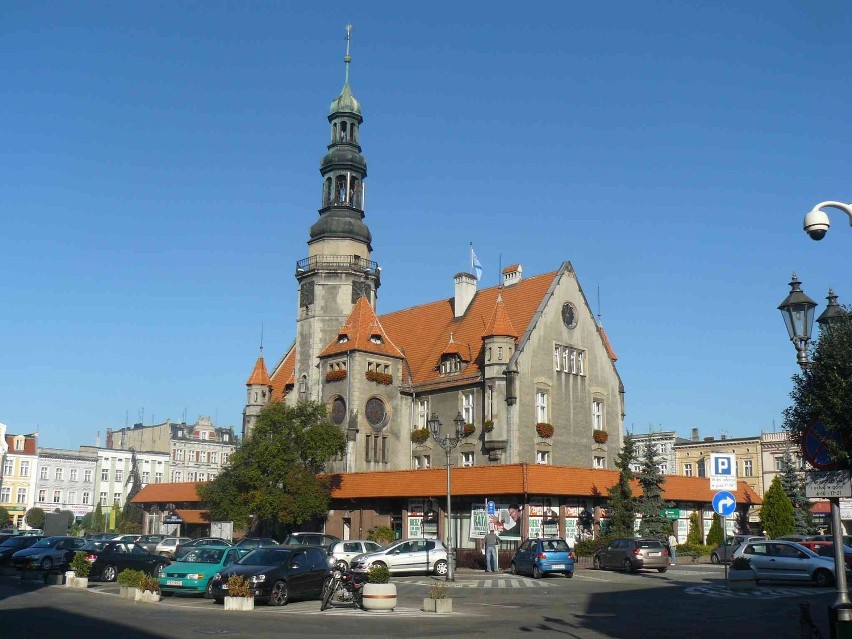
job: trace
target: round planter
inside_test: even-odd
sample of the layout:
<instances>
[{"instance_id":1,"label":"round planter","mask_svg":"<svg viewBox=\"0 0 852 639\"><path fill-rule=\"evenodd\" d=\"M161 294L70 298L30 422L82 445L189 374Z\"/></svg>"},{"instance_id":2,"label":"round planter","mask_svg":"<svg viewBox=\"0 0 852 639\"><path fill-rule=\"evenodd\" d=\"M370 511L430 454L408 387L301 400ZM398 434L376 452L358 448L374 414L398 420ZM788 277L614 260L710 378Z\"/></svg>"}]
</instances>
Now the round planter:
<instances>
[{"instance_id":1,"label":"round planter","mask_svg":"<svg viewBox=\"0 0 852 639\"><path fill-rule=\"evenodd\" d=\"M366 583L363 587L363 606L365 610L377 612L390 612L397 606L397 590L396 585L391 583L383 584L376 584Z\"/></svg>"},{"instance_id":2,"label":"round planter","mask_svg":"<svg viewBox=\"0 0 852 639\"><path fill-rule=\"evenodd\" d=\"M253 610L255 606L254 597L233 597L229 596L224 598L224 610L247 611Z\"/></svg>"},{"instance_id":3,"label":"round planter","mask_svg":"<svg viewBox=\"0 0 852 639\"><path fill-rule=\"evenodd\" d=\"M752 570L740 570L730 569L728 575L728 587L732 590L748 590L756 588L756 582L754 574Z\"/></svg>"}]
</instances>

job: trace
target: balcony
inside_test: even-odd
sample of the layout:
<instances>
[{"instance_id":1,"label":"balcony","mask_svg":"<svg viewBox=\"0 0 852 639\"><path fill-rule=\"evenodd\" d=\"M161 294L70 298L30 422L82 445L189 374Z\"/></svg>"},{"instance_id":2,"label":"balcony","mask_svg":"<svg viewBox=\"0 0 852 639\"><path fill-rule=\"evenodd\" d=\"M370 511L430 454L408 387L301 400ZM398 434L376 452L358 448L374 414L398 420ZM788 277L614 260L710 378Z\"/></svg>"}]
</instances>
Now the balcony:
<instances>
[{"instance_id":1,"label":"balcony","mask_svg":"<svg viewBox=\"0 0 852 639\"><path fill-rule=\"evenodd\" d=\"M320 255L302 259L297 262L296 267L296 275L298 275L317 270L330 269L345 269L361 271L371 273L378 277L379 269L378 263L358 256L350 255Z\"/></svg>"}]
</instances>

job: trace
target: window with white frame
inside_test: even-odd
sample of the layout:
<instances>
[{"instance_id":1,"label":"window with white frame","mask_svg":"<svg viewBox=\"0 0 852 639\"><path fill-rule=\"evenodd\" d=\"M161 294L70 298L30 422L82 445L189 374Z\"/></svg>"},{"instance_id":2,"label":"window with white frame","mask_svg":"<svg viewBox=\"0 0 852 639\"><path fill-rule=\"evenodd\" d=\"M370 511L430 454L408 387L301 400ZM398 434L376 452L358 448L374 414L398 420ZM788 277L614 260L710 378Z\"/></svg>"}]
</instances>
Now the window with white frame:
<instances>
[{"instance_id":1,"label":"window with white frame","mask_svg":"<svg viewBox=\"0 0 852 639\"><path fill-rule=\"evenodd\" d=\"M431 456L429 455L423 455L422 458L422 468L425 469L429 469L431 466Z\"/></svg>"},{"instance_id":2,"label":"window with white frame","mask_svg":"<svg viewBox=\"0 0 852 639\"><path fill-rule=\"evenodd\" d=\"M76 504L77 499L77 495L76 491L69 491L67 495L67 503L72 504Z\"/></svg>"},{"instance_id":3,"label":"window with white frame","mask_svg":"<svg viewBox=\"0 0 852 639\"><path fill-rule=\"evenodd\" d=\"M603 413L604 406L603 405L603 401L595 398L592 402L592 406L593 428L596 430L603 430L604 426Z\"/></svg>"},{"instance_id":4,"label":"window with white frame","mask_svg":"<svg viewBox=\"0 0 852 639\"><path fill-rule=\"evenodd\" d=\"M548 423L548 394L544 391L536 391L535 402L535 407L536 423Z\"/></svg>"},{"instance_id":5,"label":"window with white frame","mask_svg":"<svg viewBox=\"0 0 852 639\"><path fill-rule=\"evenodd\" d=\"M668 474L668 466L666 462L665 462L658 464L659 473L662 474Z\"/></svg>"},{"instance_id":6,"label":"window with white frame","mask_svg":"<svg viewBox=\"0 0 852 639\"><path fill-rule=\"evenodd\" d=\"M162 483L163 476L163 472L157 472L155 475L155 483L160 484L158 483Z\"/></svg>"},{"instance_id":7,"label":"window with white frame","mask_svg":"<svg viewBox=\"0 0 852 639\"><path fill-rule=\"evenodd\" d=\"M5 459L3 466L3 476L9 476L13 475L14 471L14 460L10 459Z\"/></svg>"},{"instance_id":8,"label":"window with white frame","mask_svg":"<svg viewBox=\"0 0 852 639\"><path fill-rule=\"evenodd\" d=\"M70 481L78 481L78 469L74 468L70 470Z\"/></svg>"},{"instance_id":9,"label":"window with white frame","mask_svg":"<svg viewBox=\"0 0 852 639\"><path fill-rule=\"evenodd\" d=\"M107 506L107 492L100 492L99 501L100 505L103 506Z\"/></svg>"},{"instance_id":10,"label":"window with white frame","mask_svg":"<svg viewBox=\"0 0 852 639\"><path fill-rule=\"evenodd\" d=\"M570 374L577 374L577 352L571 349L570 354Z\"/></svg>"},{"instance_id":11,"label":"window with white frame","mask_svg":"<svg viewBox=\"0 0 852 639\"><path fill-rule=\"evenodd\" d=\"M123 480L123 471L121 470L116 470L115 473L115 481L120 484Z\"/></svg>"},{"instance_id":12,"label":"window with white frame","mask_svg":"<svg viewBox=\"0 0 852 639\"><path fill-rule=\"evenodd\" d=\"M466 391L462 393L463 406L462 415L466 424L474 423L475 414L474 407L474 391Z\"/></svg>"},{"instance_id":13,"label":"window with white frame","mask_svg":"<svg viewBox=\"0 0 852 639\"><path fill-rule=\"evenodd\" d=\"M750 459L745 459L743 462L743 476L748 477L753 477L753 461Z\"/></svg>"},{"instance_id":14,"label":"window with white frame","mask_svg":"<svg viewBox=\"0 0 852 639\"><path fill-rule=\"evenodd\" d=\"M19 438L15 440L15 444L14 447L16 451L22 451L24 448L24 438Z\"/></svg>"},{"instance_id":15,"label":"window with white frame","mask_svg":"<svg viewBox=\"0 0 852 639\"><path fill-rule=\"evenodd\" d=\"M185 453L184 449L181 448L176 450L176 460L179 461L183 461L184 459Z\"/></svg>"},{"instance_id":16,"label":"window with white frame","mask_svg":"<svg viewBox=\"0 0 852 639\"><path fill-rule=\"evenodd\" d=\"M102 471L101 476L101 480L105 482L109 481L109 469L105 468Z\"/></svg>"},{"instance_id":17,"label":"window with white frame","mask_svg":"<svg viewBox=\"0 0 852 639\"><path fill-rule=\"evenodd\" d=\"M0 490L0 503L11 503L11 487L2 487Z\"/></svg>"},{"instance_id":18,"label":"window with white frame","mask_svg":"<svg viewBox=\"0 0 852 639\"><path fill-rule=\"evenodd\" d=\"M43 465L40 469L40 479L48 479L49 477L49 467Z\"/></svg>"},{"instance_id":19,"label":"window with white frame","mask_svg":"<svg viewBox=\"0 0 852 639\"><path fill-rule=\"evenodd\" d=\"M148 471L143 471L141 474L141 481L144 485L145 484L149 483L150 479L150 472Z\"/></svg>"},{"instance_id":20,"label":"window with white frame","mask_svg":"<svg viewBox=\"0 0 852 639\"><path fill-rule=\"evenodd\" d=\"M200 457L199 461L202 463L207 463L207 452L205 451L200 451L199 455Z\"/></svg>"},{"instance_id":21,"label":"window with white frame","mask_svg":"<svg viewBox=\"0 0 852 639\"><path fill-rule=\"evenodd\" d=\"M61 491L59 490L54 490L53 493L53 503L57 504L62 502L61 501Z\"/></svg>"},{"instance_id":22,"label":"window with white frame","mask_svg":"<svg viewBox=\"0 0 852 639\"><path fill-rule=\"evenodd\" d=\"M570 351L567 347L563 347L562 351L563 363L563 371L567 374L570 370Z\"/></svg>"},{"instance_id":23,"label":"window with white frame","mask_svg":"<svg viewBox=\"0 0 852 639\"><path fill-rule=\"evenodd\" d=\"M89 505L90 501L90 492L86 491L85 490L82 494L82 498L81 503L84 505Z\"/></svg>"},{"instance_id":24,"label":"window with white frame","mask_svg":"<svg viewBox=\"0 0 852 639\"><path fill-rule=\"evenodd\" d=\"M91 482L92 480L92 471L93 470L88 469L84 470L84 481L87 482Z\"/></svg>"},{"instance_id":25,"label":"window with white frame","mask_svg":"<svg viewBox=\"0 0 852 639\"><path fill-rule=\"evenodd\" d=\"M189 450L189 457L188 461L191 462L196 462L197 460L197 451L193 450Z\"/></svg>"},{"instance_id":26,"label":"window with white frame","mask_svg":"<svg viewBox=\"0 0 852 639\"><path fill-rule=\"evenodd\" d=\"M205 472L199 472L198 475L198 481L206 481L207 477Z\"/></svg>"},{"instance_id":27,"label":"window with white frame","mask_svg":"<svg viewBox=\"0 0 852 639\"><path fill-rule=\"evenodd\" d=\"M19 504L25 504L27 500L27 488L18 488L17 492L17 496L16 503Z\"/></svg>"},{"instance_id":28,"label":"window with white frame","mask_svg":"<svg viewBox=\"0 0 852 639\"><path fill-rule=\"evenodd\" d=\"M40 489L38 493L38 500L41 504L42 503L46 502L46 489Z\"/></svg>"},{"instance_id":29,"label":"window with white frame","mask_svg":"<svg viewBox=\"0 0 852 639\"><path fill-rule=\"evenodd\" d=\"M424 428L427 426L428 414L428 399L419 399L417 407L417 428Z\"/></svg>"},{"instance_id":30,"label":"window with white frame","mask_svg":"<svg viewBox=\"0 0 852 639\"><path fill-rule=\"evenodd\" d=\"M196 473L194 472L188 472L187 475L187 481L192 482L196 481Z\"/></svg>"},{"instance_id":31,"label":"window with white frame","mask_svg":"<svg viewBox=\"0 0 852 639\"><path fill-rule=\"evenodd\" d=\"M174 481L177 482L181 482L182 480L182 472L180 471L175 471L174 474Z\"/></svg>"},{"instance_id":32,"label":"window with white frame","mask_svg":"<svg viewBox=\"0 0 852 639\"><path fill-rule=\"evenodd\" d=\"M584 351L577 351L577 374L582 376L585 375L585 355Z\"/></svg>"},{"instance_id":33,"label":"window with white frame","mask_svg":"<svg viewBox=\"0 0 852 639\"><path fill-rule=\"evenodd\" d=\"M536 450L536 464L546 465L550 463L550 452L543 450Z\"/></svg>"},{"instance_id":34,"label":"window with white frame","mask_svg":"<svg viewBox=\"0 0 852 639\"><path fill-rule=\"evenodd\" d=\"M64 476L63 468L57 467L55 470L55 479L58 480L63 480L63 474Z\"/></svg>"},{"instance_id":35,"label":"window with white frame","mask_svg":"<svg viewBox=\"0 0 852 639\"><path fill-rule=\"evenodd\" d=\"M207 431L202 431L201 434L201 439L203 440L207 440L208 438L209 432Z\"/></svg>"},{"instance_id":36,"label":"window with white frame","mask_svg":"<svg viewBox=\"0 0 852 639\"><path fill-rule=\"evenodd\" d=\"M683 466L684 476L688 477L692 477L693 475L693 467L692 463L684 463Z\"/></svg>"},{"instance_id":37,"label":"window with white frame","mask_svg":"<svg viewBox=\"0 0 852 639\"><path fill-rule=\"evenodd\" d=\"M783 469L783 456L776 456L775 459L775 470L778 471L782 471Z\"/></svg>"},{"instance_id":38,"label":"window with white frame","mask_svg":"<svg viewBox=\"0 0 852 639\"><path fill-rule=\"evenodd\" d=\"M29 475L30 462L23 459L20 463L20 470L19 475L22 477L28 477Z\"/></svg>"},{"instance_id":39,"label":"window with white frame","mask_svg":"<svg viewBox=\"0 0 852 639\"><path fill-rule=\"evenodd\" d=\"M554 364L556 373L561 371L562 346L556 345L554 349Z\"/></svg>"},{"instance_id":40,"label":"window with white frame","mask_svg":"<svg viewBox=\"0 0 852 639\"><path fill-rule=\"evenodd\" d=\"M121 496L122 496L120 492L116 492L115 494L114 492L114 504L121 505Z\"/></svg>"},{"instance_id":41,"label":"window with white frame","mask_svg":"<svg viewBox=\"0 0 852 639\"><path fill-rule=\"evenodd\" d=\"M594 456L593 461L593 465L595 469L602 469L606 468L606 458L603 456Z\"/></svg>"},{"instance_id":42,"label":"window with white frame","mask_svg":"<svg viewBox=\"0 0 852 639\"><path fill-rule=\"evenodd\" d=\"M466 452L462 452L461 457L462 467L470 467L474 466L475 456L474 451L470 451Z\"/></svg>"},{"instance_id":43,"label":"window with white frame","mask_svg":"<svg viewBox=\"0 0 852 639\"><path fill-rule=\"evenodd\" d=\"M216 464L218 460L218 454L215 452L210 452L210 463L212 464Z\"/></svg>"}]
</instances>

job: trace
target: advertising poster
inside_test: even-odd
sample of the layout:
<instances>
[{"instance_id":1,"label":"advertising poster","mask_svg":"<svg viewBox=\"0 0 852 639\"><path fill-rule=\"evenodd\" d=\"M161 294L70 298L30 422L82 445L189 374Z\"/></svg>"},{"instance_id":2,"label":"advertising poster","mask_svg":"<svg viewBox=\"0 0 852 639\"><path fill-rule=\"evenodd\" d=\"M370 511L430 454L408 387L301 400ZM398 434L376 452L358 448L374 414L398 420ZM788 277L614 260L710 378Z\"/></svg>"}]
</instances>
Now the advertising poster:
<instances>
[{"instance_id":1,"label":"advertising poster","mask_svg":"<svg viewBox=\"0 0 852 639\"><path fill-rule=\"evenodd\" d=\"M530 516L528 519L529 535L529 539L535 539L543 537L542 530L542 518Z\"/></svg>"},{"instance_id":2,"label":"advertising poster","mask_svg":"<svg viewBox=\"0 0 852 639\"><path fill-rule=\"evenodd\" d=\"M436 539L438 536L438 506L435 500L431 498L410 498L408 505L408 537L422 537Z\"/></svg>"},{"instance_id":3,"label":"advertising poster","mask_svg":"<svg viewBox=\"0 0 852 639\"><path fill-rule=\"evenodd\" d=\"M408 504L408 511L409 517L423 517L423 498L410 498Z\"/></svg>"},{"instance_id":4,"label":"advertising poster","mask_svg":"<svg viewBox=\"0 0 852 639\"><path fill-rule=\"evenodd\" d=\"M473 505L471 507L471 513L470 520L471 522L469 538L472 539L482 539L488 531L489 527L489 519L486 510L485 504Z\"/></svg>"},{"instance_id":5,"label":"advertising poster","mask_svg":"<svg viewBox=\"0 0 852 639\"><path fill-rule=\"evenodd\" d=\"M494 526L496 533L503 539L521 539L522 506L516 503L507 504L496 504L496 510L495 514L490 516L490 520L489 524Z\"/></svg>"},{"instance_id":6,"label":"advertising poster","mask_svg":"<svg viewBox=\"0 0 852 639\"><path fill-rule=\"evenodd\" d=\"M408 531L407 538L417 538L422 536L422 517L416 517L408 516Z\"/></svg>"},{"instance_id":7,"label":"advertising poster","mask_svg":"<svg viewBox=\"0 0 852 639\"><path fill-rule=\"evenodd\" d=\"M565 518L565 531L566 539L573 540L577 538L578 528L577 518Z\"/></svg>"},{"instance_id":8,"label":"advertising poster","mask_svg":"<svg viewBox=\"0 0 852 639\"><path fill-rule=\"evenodd\" d=\"M579 503L575 500L570 500L565 503L565 516L574 518L578 517L579 513Z\"/></svg>"}]
</instances>

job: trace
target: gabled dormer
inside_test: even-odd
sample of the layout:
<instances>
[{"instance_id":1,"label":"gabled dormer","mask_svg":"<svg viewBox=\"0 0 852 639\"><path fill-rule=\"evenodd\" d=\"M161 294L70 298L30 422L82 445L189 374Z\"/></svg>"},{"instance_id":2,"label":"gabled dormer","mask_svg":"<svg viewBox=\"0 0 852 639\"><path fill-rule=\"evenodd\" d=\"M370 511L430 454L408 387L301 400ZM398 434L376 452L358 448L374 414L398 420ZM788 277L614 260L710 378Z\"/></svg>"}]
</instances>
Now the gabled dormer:
<instances>
[{"instance_id":1,"label":"gabled dormer","mask_svg":"<svg viewBox=\"0 0 852 639\"><path fill-rule=\"evenodd\" d=\"M465 353L458 343L455 342L454 335L451 333L449 342L441 354L439 364L439 368L441 376L448 375L454 375L460 373L466 366L470 359L470 355Z\"/></svg>"}]
</instances>

